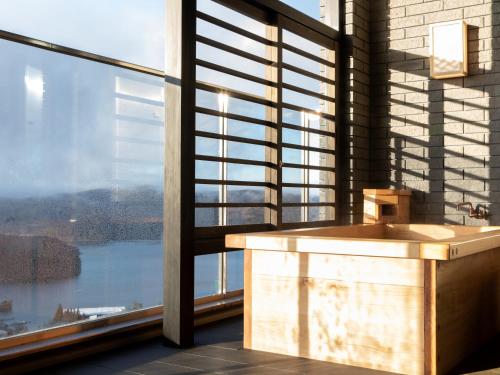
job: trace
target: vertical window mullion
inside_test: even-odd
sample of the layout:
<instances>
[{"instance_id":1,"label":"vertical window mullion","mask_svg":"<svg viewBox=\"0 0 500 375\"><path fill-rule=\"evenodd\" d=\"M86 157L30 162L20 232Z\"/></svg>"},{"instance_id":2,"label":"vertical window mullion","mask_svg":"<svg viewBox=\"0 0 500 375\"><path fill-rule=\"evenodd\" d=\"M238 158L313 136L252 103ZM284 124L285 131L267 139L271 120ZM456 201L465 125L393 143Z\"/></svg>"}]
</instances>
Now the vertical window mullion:
<instances>
[{"instance_id":1,"label":"vertical window mullion","mask_svg":"<svg viewBox=\"0 0 500 375\"><path fill-rule=\"evenodd\" d=\"M307 202L307 187L305 186L308 182L308 174L306 169L302 167L301 172L301 182L305 185L301 189L301 201L302 205ZM301 115L302 119L302 126L304 129L307 128L308 120L308 116L306 112L302 111ZM307 152L304 148L300 151L301 153L301 164L305 166L307 163ZM307 134L303 129L301 132L301 139L300 146L307 146ZM307 221L307 214L305 210L305 206L303 205L300 208L301 216L300 221Z\"/></svg>"},{"instance_id":2,"label":"vertical window mullion","mask_svg":"<svg viewBox=\"0 0 500 375\"><path fill-rule=\"evenodd\" d=\"M277 135L276 137L277 143L277 159L278 166L276 174L276 186L277 192L276 205L277 215L276 224L278 229L282 226L283 220L282 210L283 212L282 199L283 192L282 183L282 142L283 131L282 128L283 118L282 109L282 99L283 95L282 91L283 77L283 31L281 17L279 14L275 20L276 34L276 49L277 47L276 55L277 74L276 103L276 123L277 127L276 131Z\"/></svg>"},{"instance_id":3,"label":"vertical window mullion","mask_svg":"<svg viewBox=\"0 0 500 375\"><path fill-rule=\"evenodd\" d=\"M222 114L219 118L219 134L224 135L222 136L228 135L228 120L224 114L228 112L228 98L226 94L220 93L218 98L219 100L219 110ZM221 252L218 257L219 283L219 294L225 294L227 289L227 258L225 252ZM223 158L228 158L228 141L225 139L219 139L219 156ZM228 203L227 194L227 185L223 183L219 185L219 203ZM227 225L227 207L219 207L219 225L223 226ZM219 180L223 181L227 180L227 162L221 161L219 167Z\"/></svg>"}]
</instances>

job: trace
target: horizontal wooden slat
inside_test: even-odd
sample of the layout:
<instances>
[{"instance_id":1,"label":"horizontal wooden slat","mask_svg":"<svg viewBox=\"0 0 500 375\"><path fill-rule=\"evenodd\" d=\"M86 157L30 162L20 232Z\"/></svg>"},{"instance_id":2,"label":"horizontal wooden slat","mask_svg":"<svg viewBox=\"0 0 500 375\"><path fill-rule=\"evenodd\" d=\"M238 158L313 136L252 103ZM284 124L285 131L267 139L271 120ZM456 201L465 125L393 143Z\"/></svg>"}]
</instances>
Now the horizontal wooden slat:
<instances>
[{"instance_id":1,"label":"horizontal wooden slat","mask_svg":"<svg viewBox=\"0 0 500 375\"><path fill-rule=\"evenodd\" d=\"M222 207L229 208L267 208L276 209L276 206L270 203L225 203L211 202L207 202L205 203L195 203L195 207L200 208L218 208Z\"/></svg>"},{"instance_id":2,"label":"horizontal wooden slat","mask_svg":"<svg viewBox=\"0 0 500 375\"><path fill-rule=\"evenodd\" d=\"M307 202L303 203L282 203L283 208L284 207L334 207L336 203L332 202Z\"/></svg>"},{"instance_id":3,"label":"horizontal wooden slat","mask_svg":"<svg viewBox=\"0 0 500 375\"><path fill-rule=\"evenodd\" d=\"M323 184L313 184L293 183L284 183L283 182L282 187L289 187L308 188L306 187L313 188L335 188L335 185Z\"/></svg>"},{"instance_id":4,"label":"horizontal wooden slat","mask_svg":"<svg viewBox=\"0 0 500 375\"><path fill-rule=\"evenodd\" d=\"M324 100L324 101L335 102L335 98L330 97L326 95L306 89L290 84L283 82L282 85L283 88L297 92L301 94L318 98Z\"/></svg>"},{"instance_id":5,"label":"horizontal wooden slat","mask_svg":"<svg viewBox=\"0 0 500 375\"><path fill-rule=\"evenodd\" d=\"M250 165L267 167L268 168L277 169L277 165L270 162L258 161L245 159L229 158L218 157L205 155L196 155L195 158L196 160L200 160L218 162L222 162L236 164Z\"/></svg>"},{"instance_id":6,"label":"horizontal wooden slat","mask_svg":"<svg viewBox=\"0 0 500 375\"><path fill-rule=\"evenodd\" d=\"M324 112L317 112L309 108L303 107L285 102L284 102L280 105L284 108L287 108L295 111L308 113L313 114L320 117L320 118L324 118L331 121L335 121L335 116Z\"/></svg>"},{"instance_id":7,"label":"horizontal wooden slat","mask_svg":"<svg viewBox=\"0 0 500 375\"><path fill-rule=\"evenodd\" d=\"M271 148L276 148L277 146L275 143L271 142L242 137L214 133L196 130L195 133L196 136L215 139L224 140L242 143L264 146Z\"/></svg>"},{"instance_id":8,"label":"horizontal wooden slat","mask_svg":"<svg viewBox=\"0 0 500 375\"><path fill-rule=\"evenodd\" d=\"M261 104L270 107L274 108L277 106L275 102L266 99L262 97L239 91L232 90L225 87L220 86L210 83L200 81L196 81L196 88L202 90L212 92L217 94L222 93L226 94L230 97L240 99L254 103Z\"/></svg>"},{"instance_id":9,"label":"horizontal wooden slat","mask_svg":"<svg viewBox=\"0 0 500 375\"><path fill-rule=\"evenodd\" d=\"M275 65L276 63L271 60L266 59L248 52L242 50L228 45L202 35L197 35L196 40L201 43L214 47L233 54L265 65Z\"/></svg>"},{"instance_id":10,"label":"horizontal wooden slat","mask_svg":"<svg viewBox=\"0 0 500 375\"><path fill-rule=\"evenodd\" d=\"M198 11L196 13L197 18L202 19L213 24L231 31L265 45L275 46L276 43L268 39L264 38L246 30L232 24L226 22L202 12Z\"/></svg>"},{"instance_id":11,"label":"horizontal wooden slat","mask_svg":"<svg viewBox=\"0 0 500 375\"><path fill-rule=\"evenodd\" d=\"M310 53L298 48L286 43L283 43L283 47L288 50L301 56L320 63L327 66L335 68L335 63L334 63L322 58Z\"/></svg>"},{"instance_id":12,"label":"horizontal wooden slat","mask_svg":"<svg viewBox=\"0 0 500 375\"><path fill-rule=\"evenodd\" d=\"M229 234L244 233L273 231L277 228L268 222L263 224L258 224L236 225L219 226L207 227L198 227L194 229L195 239L219 238Z\"/></svg>"},{"instance_id":13,"label":"horizontal wooden slat","mask_svg":"<svg viewBox=\"0 0 500 375\"><path fill-rule=\"evenodd\" d=\"M253 123L266 126L273 128L277 128L276 124L270 121L262 120L246 116L239 115L231 113L227 113L201 107L195 107L195 111L199 113L206 114L219 117L225 117L229 119L232 119L243 122Z\"/></svg>"},{"instance_id":14,"label":"horizontal wooden slat","mask_svg":"<svg viewBox=\"0 0 500 375\"><path fill-rule=\"evenodd\" d=\"M335 155L335 150L325 149L327 148L321 148L309 146L300 145L288 143L282 143L282 147L285 148L297 149L300 150L317 152L326 154Z\"/></svg>"},{"instance_id":15,"label":"horizontal wooden slat","mask_svg":"<svg viewBox=\"0 0 500 375\"><path fill-rule=\"evenodd\" d=\"M244 79L252 82L261 84L265 86L277 87L277 83L275 82L258 77L233 69L229 68L213 63L205 61L200 59L195 60L196 65L200 66L223 73L236 77Z\"/></svg>"},{"instance_id":16,"label":"horizontal wooden slat","mask_svg":"<svg viewBox=\"0 0 500 375\"><path fill-rule=\"evenodd\" d=\"M335 81L322 76L303 69L294 65L286 63L282 63L281 65L283 69L286 69L294 72L308 77L331 85L335 85Z\"/></svg>"},{"instance_id":17,"label":"horizontal wooden slat","mask_svg":"<svg viewBox=\"0 0 500 375\"><path fill-rule=\"evenodd\" d=\"M272 183L268 182L246 181L225 180L213 179L195 179L194 183L199 184L224 185L239 186L245 186L266 187L274 189L276 188L276 185Z\"/></svg>"},{"instance_id":18,"label":"horizontal wooden slat","mask_svg":"<svg viewBox=\"0 0 500 375\"><path fill-rule=\"evenodd\" d=\"M293 168L300 169L315 170L319 170L329 172L335 172L335 168L331 167L319 166L290 163L283 163L282 166L284 168Z\"/></svg>"},{"instance_id":19,"label":"horizontal wooden slat","mask_svg":"<svg viewBox=\"0 0 500 375\"><path fill-rule=\"evenodd\" d=\"M334 40L340 39L340 33L331 27L315 19L280 1L272 0L253 0L253 3L271 11L278 12L281 17L286 19L284 24L292 29L292 30L306 28L317 34L314 38L318 43L327 43L326 47ZM229 3L236 7L239 2L232 0L216 0L222 3Z\"/></svg>"},{"instance_id":20,"label":"horizontal wooden slat","mask_svg":"<svg viewBox=\"0 0 500 375\"><path fill-rule=\"evenodd\" d=\"M317 278L341 281L345 282L370 283L389 285L412 286L420 288L424 288L424 263L417 259L403 260L395 258L363 257L340 255L274 252L262 250L251 250L256 256L253 271L253 275L262 275L288 277L298 277ZM278 268L274 265L283 263L283 266ZM300 267L300 263L309 265L307 267ZM392 272L386 272L388 268ZM364 270L358 273L357 270Z\"/></svg>"},{"instance_id":21,"label":"horizontal wooden slat","mask_svg":"<svg viewBox=\"0 0 500 375\"><path fill-rule=\"evenodd\" d=\"M302 126L286 123L282 123L282 127L285 128L299 131L303 131L320 135L331 137L335 137L335 133L324 130L312 128L307 128Z\"/></svg>"}]
</instances>

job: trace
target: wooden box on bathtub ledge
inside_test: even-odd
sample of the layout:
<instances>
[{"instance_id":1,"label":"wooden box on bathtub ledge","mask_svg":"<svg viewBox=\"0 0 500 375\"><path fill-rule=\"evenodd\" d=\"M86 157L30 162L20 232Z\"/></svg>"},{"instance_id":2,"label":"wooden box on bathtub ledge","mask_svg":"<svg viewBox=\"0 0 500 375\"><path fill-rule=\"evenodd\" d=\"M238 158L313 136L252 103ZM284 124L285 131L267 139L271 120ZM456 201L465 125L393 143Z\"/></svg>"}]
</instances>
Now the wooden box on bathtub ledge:
<instances>
[{"instance_id":1,"label":"wooden box on bathtub ledge","mask_svg":"<svg viewBox=\"0 0 500 375\"><path fill-rule=\"evenodd\" d=\"M407 190L389 189L363 189L364 200L363 219L363 223L368 224L384 223L387 224L407 224L410 220L410 203L411 191Z\"/></svg>"},{"instance_id":2,"label":"wooden box on bathtub ledge","mask_svg":"<svg viewBox=\"0 0 500 375\"><path fill-rule=\"evenodd\" d=\"M406 374L445 374L500 331L500 227L483 227L395 224L368 224L348 226L260 233L226 236L226 247L245 248L244 344L246 348Z\"/></svg>"}]
</instances>

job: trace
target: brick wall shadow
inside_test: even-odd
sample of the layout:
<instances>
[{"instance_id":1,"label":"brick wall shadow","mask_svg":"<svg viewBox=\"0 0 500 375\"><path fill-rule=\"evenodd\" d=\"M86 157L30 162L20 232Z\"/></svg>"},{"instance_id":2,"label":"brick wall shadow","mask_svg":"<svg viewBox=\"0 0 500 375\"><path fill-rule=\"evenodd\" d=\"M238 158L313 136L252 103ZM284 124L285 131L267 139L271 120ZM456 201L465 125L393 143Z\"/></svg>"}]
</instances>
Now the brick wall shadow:
<instances>
[{"instance_id":1,"label":"brick wall shadow","mask_svg":"<svg viewBox=\"0 0 500 375\"><path fill-rule=\"evenodd\" d=\"M489 9L481 7L482 16L471 19L465 17L470 8L460 7L425 14L409 5L388 9L385 2L373 2L371 11L372 17L370 26L371 70L371 102L370 185L377 187L409 188L413 191L411 221L423 223L486 225L499 225L500 217L497 213L500 208L495 202L500 188L500 147L496 145L500 138L497 134L500 102L496 97L500 92L500 71L495 60L499 58L500 51L494 38L500 31L495 24L500 22L500 14L489 4ZM428 47L428 24L449 20L449 18L458 19L466 18L469 24L468 32L469 54L469 76L436 81L429 78ZM456 203L468 201L488 207L491 213L489 221L468 218L465 212L456 211ZM400 9L404 16L394 19ZM418 13L414 16L408 16L409 11Z\"/></svg>"}]
</instances>

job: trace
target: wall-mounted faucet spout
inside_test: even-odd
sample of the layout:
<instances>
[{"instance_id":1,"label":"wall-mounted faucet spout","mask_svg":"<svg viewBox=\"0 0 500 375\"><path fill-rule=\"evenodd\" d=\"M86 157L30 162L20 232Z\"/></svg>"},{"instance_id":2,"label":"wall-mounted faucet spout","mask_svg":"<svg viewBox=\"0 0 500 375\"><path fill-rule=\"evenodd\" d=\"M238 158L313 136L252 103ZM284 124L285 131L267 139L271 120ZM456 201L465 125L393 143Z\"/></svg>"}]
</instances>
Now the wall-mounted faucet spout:
<instances>
[{"instance_id":1,"label":"wall-mounted faucet spout","mask_svg":"<svg viewBox=\"0 0 500 375\"><path fill-rule=\"evenodd\" d=\"M468 208L469 211L468 216L472 218L481 219L487 219L488 214L485 206L479 204L474 208L471 202L459 202L461 203L457 203L457 210L461 210L463 208Z\"/></svg>"}]
</instances>

